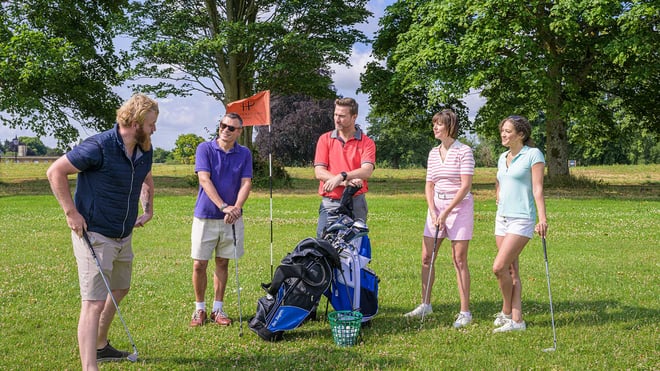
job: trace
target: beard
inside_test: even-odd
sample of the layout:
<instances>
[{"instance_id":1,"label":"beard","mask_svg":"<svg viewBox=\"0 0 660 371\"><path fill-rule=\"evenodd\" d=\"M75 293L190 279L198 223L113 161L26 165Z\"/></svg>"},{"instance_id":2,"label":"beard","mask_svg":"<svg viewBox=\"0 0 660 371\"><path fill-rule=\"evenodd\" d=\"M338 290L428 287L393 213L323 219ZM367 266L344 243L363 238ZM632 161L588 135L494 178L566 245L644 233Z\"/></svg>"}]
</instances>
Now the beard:
<instances>
[{"instance_id":1,"label":"beard","mask_svg":"<svg viewBox=\"0 0 660 371\"><path fill-rule=\"evenodd\" d=\"M150 151L151 149L151 143L150 134L147 134L143 129L143 127L138 127L136 131L136 140L138 144L143 151Z\"/></svg>"}]
</instances>

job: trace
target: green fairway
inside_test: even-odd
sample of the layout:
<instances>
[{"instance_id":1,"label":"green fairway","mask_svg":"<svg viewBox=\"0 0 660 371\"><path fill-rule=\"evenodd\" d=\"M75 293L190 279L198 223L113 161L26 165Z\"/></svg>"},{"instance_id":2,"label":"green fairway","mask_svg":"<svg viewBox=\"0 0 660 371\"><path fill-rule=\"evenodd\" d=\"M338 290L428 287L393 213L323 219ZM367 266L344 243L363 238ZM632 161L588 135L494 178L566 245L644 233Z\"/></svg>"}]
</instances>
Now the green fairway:
<instances>
[{"instance_id":1,"label":"green fairway","mask_svg":"<svg viewBox=\"0 0 660 371\"><path fill-rule=\"evenodd\" d=\"M259 284L270 281L271 268L302 239L314 235L319 202L312 169L288 169L293 178L293 188L273 190L271 222L269 190L255 190L245 206L246 254L239 262L244 336L239 338L239 314L233 262L230 268L225 310L235 321L228 329L210 325L195 329L187 327L195 305L191 282L190 229L196 192L184 179L193 174L191 166L156 165L154 171L156 186L155 217L145 228L134 230L135 263L132 290L122 303L122 312L141 355L137 363L102 364L104 370L220 370L232 368L261 370L318 369L457 369L461 370L502 369L584 370L589 369L660 369L660 165L580 168L571 169L583 181L546 189L549 231L547 245L558 345L555 353L542 352L553 343L544 259L540 239L535 237L522 252L523 312L528 329L520 333L493 334L493 315L501 309L500 294L491 268L496 249L493 234L495 210L494 183L495 169L477 169L474 182L475 204L475 236L470 246L471 304L475 324L459 331L452 328L459 301L448 241L439 248L432 302L434 311L420 327L420 319L409 320L401 316L419 303L421 287L420 272L421 238L426 209L423 196L424 170L375 169L368 196L370 237L373 251L371 267L380 278L380 311L369 328L363 330L362 343L350 348L335 347L327 321L310 322L285 334L284 342L266 343L248 329L247 321L255 312L257 299L264 295ZM49 190L45 175L46 164L0 164L0 260L0 370L59 370L80 368L75 330L80 306L77 271L64 214ZM131 346L118 318L109 333L113 346L128 350ZM327 302L322 299L319 313L323 314ZM212 300L209 287L207 302ZM273 234L271 261L271 226Z\"/></svg>"}]
</instances>

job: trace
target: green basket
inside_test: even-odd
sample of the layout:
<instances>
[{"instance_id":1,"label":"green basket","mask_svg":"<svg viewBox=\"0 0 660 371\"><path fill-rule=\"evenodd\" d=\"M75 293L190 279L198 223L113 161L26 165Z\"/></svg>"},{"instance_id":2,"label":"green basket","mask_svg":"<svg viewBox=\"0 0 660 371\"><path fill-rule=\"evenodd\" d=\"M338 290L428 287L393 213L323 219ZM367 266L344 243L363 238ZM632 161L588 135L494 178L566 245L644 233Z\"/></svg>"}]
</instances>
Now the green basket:
<instances>
[{"instance_id":1,"label":"green basket","mask_svg":"<svg viewBox=\"0 0 660 371\"><path fill-rule=\"evenodd\" d=\"M352 346L356 344L360 332L362 319L362 314L357 311L333 311L328 314L328 318L332 332L333 337L336 345L341 346Z\"/></svg>"}]
</instances>

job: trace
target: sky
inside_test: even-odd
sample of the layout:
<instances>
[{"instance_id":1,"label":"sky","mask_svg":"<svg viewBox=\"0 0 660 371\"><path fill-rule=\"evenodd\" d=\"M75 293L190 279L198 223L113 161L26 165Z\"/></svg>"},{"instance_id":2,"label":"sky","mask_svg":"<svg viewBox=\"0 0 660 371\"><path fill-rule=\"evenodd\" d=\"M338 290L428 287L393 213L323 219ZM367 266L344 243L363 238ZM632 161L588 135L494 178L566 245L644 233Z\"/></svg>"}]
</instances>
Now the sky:
<instances>
[{"instance_id":1,"label":"sky","mask_svg":"<svg viewBox=\"0 0 660 371\"><path fill-rule=\"evenodd\" d=\"M168 150L172 150L179 135L186 134L195 134L208 139L207 128L213 130L225 111L222 103L203 94L199 93L188 97L170 97L163 99L158 99L160 112L157 124L157 130L152 137L153 146ZM359 105L359 113L357 122L368 131L368 125L365 119L369 112L368 95L356 93L359 86L359 76L364 71L366 64L372 60L370 45L356 44L353 48L350 60L352 67L340 66L336 65L332 66L334 73L333 78L338 94L345 97L352 97L356 99ZM356 27L364 32L371 39L378 30L378 21L382 16L386 7L394 2L394 0L369 0L367 7L373 14L366 23ZM35 136L32 131L12 129L0 125L0 140L10 140L16 136ZM472 94L465 99L470 111L470 116L474 117L477 110L483 103L478 94ZM126 87L119 87L115 91L126 100L131 95L131 91ZM51 137L43 137L42 142L49 147L56 147L56 140ZM83 139L96 133L88 129L79 128Z\"/></svg>"}]
</instances>

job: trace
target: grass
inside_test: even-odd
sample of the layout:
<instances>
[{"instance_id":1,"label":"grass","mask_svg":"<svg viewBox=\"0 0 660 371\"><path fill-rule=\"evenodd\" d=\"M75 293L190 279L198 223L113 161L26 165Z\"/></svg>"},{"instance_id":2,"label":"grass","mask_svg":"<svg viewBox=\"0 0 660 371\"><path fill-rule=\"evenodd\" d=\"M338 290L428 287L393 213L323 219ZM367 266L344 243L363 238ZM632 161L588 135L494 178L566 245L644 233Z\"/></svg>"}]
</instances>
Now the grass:
<instances>
[{"instance_id":1,"label":"grass","mask_svg":"<svg viewBox=\"0 0 660 371\"><path fill-rule=\"evenodd\" d=\"M660 311L660 166L572 168L581 181L577 184L546 189L549 223L548 254L559 349L552 354L541 351L553 344L541 241L534 239L522 253L523 309L528 328L524 333L492 334L492 315L499 310L500 298L491 267L495 252L492 230L495 209L493 187L494 169L478 169L475 178L475 235L470 247L470 266L472 277L471 307L476 323L460 332L450 327L458 308L458 295L447 242L440 247L437 262L437 282L433 295L434 313L421 322L401 317L418 303L420 295L420 246L425 206L422 191L424 170L377 169L370 184L369 207L373 260L370 267L380 276L380 310L371 327L364 329L362 344L348 348L335 347L327 321L311 322L286 334L283 343L265 343L247 328L247 319L254 314L257 299L264 294L258 285L271 279L269 190L254 190L246 206L246 255L239 261L244 336L239 338L238 309L232 264L226 299L226 311L237 321L229 329L210 326L194 329L186 327L193 309L189 247L191 214L197 193L183 179L192 172L189 166L154 166L157 185L156 215L151 224L134 235L135 264L133 285L121 308L141 355L138 363L103 364L102 369L168 370L261 369L544 369L556 370L611 369L659 369ZM64 217L44 178L46 164L0 164L0 251L2 263L0 273L0 369L79 369L76 332L79 303L77 273ZM294 179L292 188L273 191L272 246L274 265L302 239L314 233L318 201L311 169L288 169ZM115 320L110 335L115 347L131 348L121 323Z\"/></svg>"}]
</instances>

